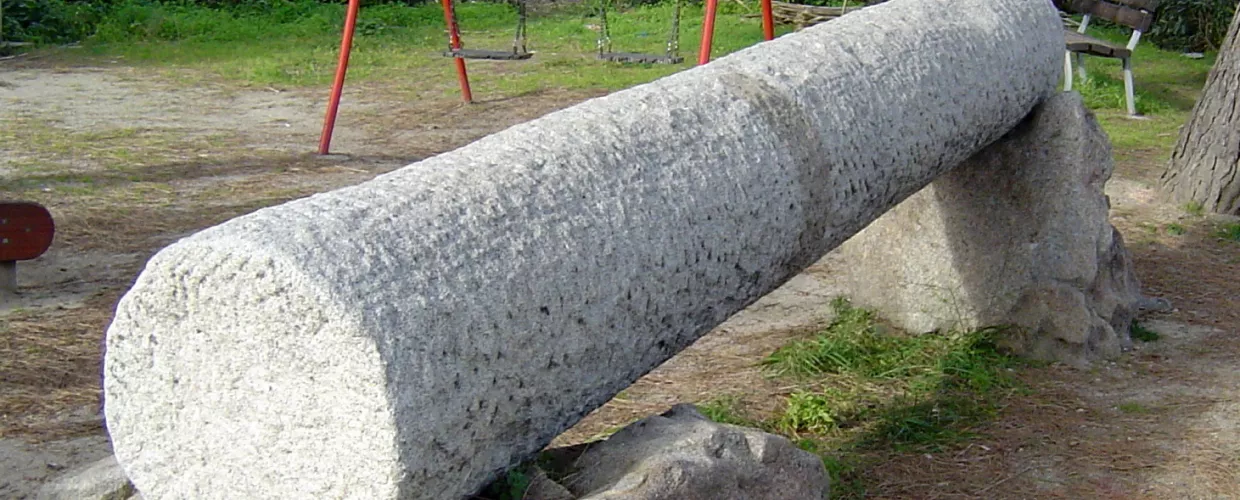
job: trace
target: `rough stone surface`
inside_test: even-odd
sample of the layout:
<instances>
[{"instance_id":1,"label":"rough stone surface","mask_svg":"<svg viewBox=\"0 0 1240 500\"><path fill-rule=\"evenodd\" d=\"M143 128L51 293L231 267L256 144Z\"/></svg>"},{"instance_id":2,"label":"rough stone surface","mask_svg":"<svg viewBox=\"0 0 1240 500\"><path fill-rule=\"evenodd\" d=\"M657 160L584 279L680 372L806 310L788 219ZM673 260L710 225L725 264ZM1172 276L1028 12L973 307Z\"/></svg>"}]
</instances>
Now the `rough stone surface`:
<instances>
[{"instance_id":1,"label":"rough stone surface","mask_svg":"<svg viewBox=\"0 0 1240 500\"><path fill-rule=\"evenodd\" d=\"M549 478L545 472L537 467L528 467L527 472L530 482L528 489L523 494L522 500L579 500L570 491L563 486Z\"/></svg>"},{"instance_id":2,"label":"rough stone surface","mask_svg":"<svg viewBox=\"0 0 1240 500\"><path fill-rule=\"evenodd\" d=\"M136 490L124 473L114 457L111 456L69 471L43 486L35 497L38 500L131 500L136 494Z\"/></svg>"},{"instance_id":3,"label":"rough stone surface","mask_svg":"<svg viewBox=\"0 0 1240 500\"><path fill-rule=\"evenodd\" d=\"M1005 343L1022 355L1083 365L1096 358L1113 356L1131 344L1128 329L1139 307L1146 307L1120 234L1109 224L1109 203L1103 191L1113 167L1109 140L1076 93L1061 93L1041 105L1026 123L874 222L832 253L826 261L856 304L874 308L897 325L915 332L1016 324Z\"/></svg>"},{"instance_id":4,"label":"rough stone surface","mask_svg":"<svg viewBox=\"0 0 1240 500\"><path fill-rule=\"evenodd\" d=\"M592 445L577 461L575 473L565 483L569 490L584 500L807 500L828 498L829 479L821 458L798 448L785 438L753 429L711 422L690 405L678 405L664 414L645 418L628 426L601 443Z\"/></svg>"},{"instance_id":5,"label":"rough stone surface","mask_svg":"<svg viewBox=\"0 0 1240 500\"><path fill-rule=\"evenodd\" d=\"M106 417L117 458L147 498L292 498L447 499L474 492L508 466L522 461L609 398L750 303L774 289L892 207L1015 126L1057 86L1063 49L1060 21L1050 3L1021 0L893 0L654 82L576 105L361 184L257 211L183 239L155 255L121 302L107 334L105 369Z\"/></svg>"},{"instance_id":6,"label":"rough stone surface","mask_svg":"<svg viewBox=\"0 0 1240 500\"><path fill-rule=\"evenodd\" d=\"M62 475L66 471L94 462L111 455L110 447L106 436L86 436L64 440L44 441L36 444L15 438L0 438L0 499L26 500L35 498L40 487ZM75 418L64 419L69 422L82 421Z\"/></svg>"}]
</instances>

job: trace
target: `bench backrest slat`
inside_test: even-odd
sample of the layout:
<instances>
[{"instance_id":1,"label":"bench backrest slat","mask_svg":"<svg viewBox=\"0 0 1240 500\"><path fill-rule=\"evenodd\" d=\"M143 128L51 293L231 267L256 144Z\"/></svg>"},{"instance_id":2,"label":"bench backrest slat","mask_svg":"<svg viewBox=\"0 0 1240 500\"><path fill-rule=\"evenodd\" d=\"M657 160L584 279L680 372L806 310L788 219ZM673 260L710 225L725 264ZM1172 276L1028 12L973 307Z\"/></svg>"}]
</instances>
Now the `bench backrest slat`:
<instances>
[{"instance_id":1,"label":"bench backrest slat","mask_svg":"<svg viewBox=\"0 0 1240 500\"><path fill-rule=\"evenodd\" d=\"M1062 10L1073 13L1088 14L1097 19L1102 19L1131 28L1140 32L1148 31L1155 19L1155 13L1159 5L1159 0L1055 0L1056 5Z\"/></svg>"}]
</instances>

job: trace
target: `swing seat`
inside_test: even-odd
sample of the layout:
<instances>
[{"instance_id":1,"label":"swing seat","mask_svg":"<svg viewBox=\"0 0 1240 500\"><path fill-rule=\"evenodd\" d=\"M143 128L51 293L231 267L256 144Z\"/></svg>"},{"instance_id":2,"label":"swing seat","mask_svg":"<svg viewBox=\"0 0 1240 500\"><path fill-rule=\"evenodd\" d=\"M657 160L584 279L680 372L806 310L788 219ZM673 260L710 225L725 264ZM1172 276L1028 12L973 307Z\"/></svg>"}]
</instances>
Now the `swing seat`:
<instances>
[{"instance_id":1,"label":"swing seat","mask_svg":"<svg viewBox=\"0 0 1240 500\"><path fill-rule=\"evenodd\" d=\"M597 55L599 59L608 61L626 63L641 63L664 64L678 64L684 61L684 57L653 54L632 53L624 52L610 52Z\"/></svg>"},{"instance_id":2,"label":"swing seat","mask_svg":"<svg viewBox=\"0 0 1240 500\"><path fill-rule=\"evenodd\" d=\"M457 57L467 59L509 60L523 60L531 58L534 54L531 52L520 52L500 50L460 49L456 49L442 53L446 57Z\"/></svg>"}]
</instances>

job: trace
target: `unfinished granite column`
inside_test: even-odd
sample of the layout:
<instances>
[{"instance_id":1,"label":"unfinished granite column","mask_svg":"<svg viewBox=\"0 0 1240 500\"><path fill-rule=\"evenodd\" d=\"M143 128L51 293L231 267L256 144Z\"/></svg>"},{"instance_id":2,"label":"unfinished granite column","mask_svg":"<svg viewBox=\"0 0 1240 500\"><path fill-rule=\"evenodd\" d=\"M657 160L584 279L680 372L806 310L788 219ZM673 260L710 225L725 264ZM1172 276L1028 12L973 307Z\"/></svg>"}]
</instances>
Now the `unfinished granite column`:
<instances>
[{"instance_id":1,"label":"unfinished granite column","mask_svg":"<svg viewBox=\"0 0 1240 500\"><path fill-rule=\"evenodd\" d=\"M547 115L365 183L257 211L183 239L155 255L120 305L108 332L105 377L107 423L119 461L145 498L298 498L449 499L473 492L506 467L528 456L635 380L750 303L771 291L902 200L1011 129L1056 88L1063 48L1060 21L1050 2L1033 0L894 0L672 76Z\"/></svg>"}]
</instances>

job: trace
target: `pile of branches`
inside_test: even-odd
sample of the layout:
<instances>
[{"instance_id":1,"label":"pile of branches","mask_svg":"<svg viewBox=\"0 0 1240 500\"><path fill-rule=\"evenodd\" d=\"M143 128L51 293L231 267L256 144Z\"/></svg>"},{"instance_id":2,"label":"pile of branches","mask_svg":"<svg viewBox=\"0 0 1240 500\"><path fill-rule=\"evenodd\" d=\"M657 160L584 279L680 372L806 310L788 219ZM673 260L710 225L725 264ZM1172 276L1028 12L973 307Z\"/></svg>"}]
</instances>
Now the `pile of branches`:
<instances>
[{"instance_id":1,"label":"pile of branches","mask_svg":"<svg viewBox=\"0 0 1240 500\"><path fill-rule=\"evenodd\" d=\"M829 6L818 6L788 3L779 1L772 1L772 7L773 17L776 24L792 25L798 30L824 22L865 7L865 3L858 1L856 6L839 7Z\"/></svg>"}]
</instances>

